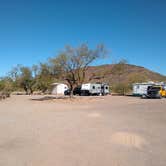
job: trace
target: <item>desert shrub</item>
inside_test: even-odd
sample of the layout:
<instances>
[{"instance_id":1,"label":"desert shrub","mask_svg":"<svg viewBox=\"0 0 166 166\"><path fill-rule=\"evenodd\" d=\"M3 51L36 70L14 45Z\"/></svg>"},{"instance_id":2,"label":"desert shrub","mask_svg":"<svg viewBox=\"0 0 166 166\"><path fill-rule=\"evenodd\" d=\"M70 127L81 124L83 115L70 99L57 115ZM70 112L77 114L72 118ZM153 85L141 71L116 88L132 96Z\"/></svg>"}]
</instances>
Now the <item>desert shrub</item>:
<instances>
[{"instance_id":1,"label":"desert shrub","mask_svg":"<svg viewBox=\"0 0 166 166\"><path fill-rule=\"evenodd\" d=\"M3 95L4 98L9 97L10 97L10 93L12 92L13 88L13 83L11 79L7 77L3 77L5 78L1 78L0 81L0 92L1 98Z\"/></svg>"},{"instance_id":2,"label":"desert shrub","mask_svg":"<svg viewBox=\"0 0 166 166\"><path fill-rule=\"evenodd\" d=\"M119 83L112 86L112 92L122 95L124 95L130 92L131 90L131 85L126 83Z\"/></svg>"}]
</instances>

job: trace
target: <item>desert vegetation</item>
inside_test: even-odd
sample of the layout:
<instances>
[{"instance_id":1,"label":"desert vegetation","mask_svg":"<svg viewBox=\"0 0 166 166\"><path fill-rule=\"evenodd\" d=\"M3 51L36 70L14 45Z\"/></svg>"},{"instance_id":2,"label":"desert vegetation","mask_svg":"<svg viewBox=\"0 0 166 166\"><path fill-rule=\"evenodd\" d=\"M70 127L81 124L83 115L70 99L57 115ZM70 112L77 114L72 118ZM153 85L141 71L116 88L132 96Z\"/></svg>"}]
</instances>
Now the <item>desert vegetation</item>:
<instances>
[{"instance_id":1,"label":"desert vegetation","mask_svg":"<svg viewBox=\"0 0 166 166\"><path fill-rule=\"evenodd\" d=\"M51 87L50 85L54 82L62 82L67 83L72 92L75 87L80 85L85 82L104 82L109 84L112 92L117 93L123 95L130 92L132 87L132 84L136 82L155 81L166 81L166 77L139 66L129 65L127 61L123 59L118 62L119 63L97 66L91 66L95 61L108 56L105 46L101 44L97 45L95 49L90 49L87 44L83 44L75 48L71 46L66 46L59 54L54 57L49 58L46 62L42 63L36 64L30 67L19 65L11 69L11 71L4 77L0 78L0 90L1 96L8 96L12 91L23 92L26 94L32 94L35 92L45 93L49 93Z\"/></svg>"},{"instance_id":2,"label":"desert vegetation","mask_svg":"<svg viewBox=\"0 0 166 166\"><path fill-rule=\"evenodd\" d=\"M18 65L12 69L9 73L7 77L4 77L0 79L0 91L4 92L5 93L10 93L13 91L20 91L24 90L27 95L31 94L35 91L40 91L43 93L45 93L49 91L51 83L60 81L65 82L68 84L72 92L75 87L82 84L84 81L86 77L86 72L90 64L94 62L96 60L102 58L106 55L106 50L104 46L105 45L100 44L94 49L90 49L87 44L83 44L76 48L70 46L66 46L64 50L59 54L54 57L50 58L49 58L47 62L38 64L39 65L34 65L31 67L27 67L22 65Z\"/></svg>"}]
</instances>

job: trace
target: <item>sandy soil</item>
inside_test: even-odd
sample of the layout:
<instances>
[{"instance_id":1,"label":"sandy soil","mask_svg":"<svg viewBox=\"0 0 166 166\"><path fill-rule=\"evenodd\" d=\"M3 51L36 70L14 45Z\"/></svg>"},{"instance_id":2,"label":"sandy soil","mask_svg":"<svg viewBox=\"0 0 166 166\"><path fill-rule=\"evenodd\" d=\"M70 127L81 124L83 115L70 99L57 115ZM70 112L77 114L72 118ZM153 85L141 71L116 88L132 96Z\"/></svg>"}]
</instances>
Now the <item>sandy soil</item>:
<instances>
[{"instance_id":1,"label":"sandy soil","mask_svg":"<svg viewBox=\"0 0 166 166\"><path fill-rule=\"evenodd\" d=\"M166 160L166 99L146 100L133 97L119 97L115 96L99 97L79 97L74 100L67 99L39 100L40 96L13 96L10 98L0 102L0 166L166 166Z\"/></svg>"}]
</instances>

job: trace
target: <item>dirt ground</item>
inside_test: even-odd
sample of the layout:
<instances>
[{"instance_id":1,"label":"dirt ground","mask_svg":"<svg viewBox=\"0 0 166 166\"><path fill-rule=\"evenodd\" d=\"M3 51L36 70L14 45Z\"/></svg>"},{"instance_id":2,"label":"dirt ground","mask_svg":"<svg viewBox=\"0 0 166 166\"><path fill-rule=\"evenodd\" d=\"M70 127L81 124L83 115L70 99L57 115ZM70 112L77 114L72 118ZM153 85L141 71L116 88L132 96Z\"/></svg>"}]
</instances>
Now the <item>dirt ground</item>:
<instances>
[{"instance_id":1,"label":"dirt ground","mask_svg":"<svg viewBox=\"0 0 166 166\"><path fill-rule=\"evenodd\" d=\"M148 99L142 99L134 97L120 97L116 96L96 97L78 97L74 100L66 99L40 100L41 97L37 96L13 96L6 100L0 101L0 166L166 166L166 99L156 99L152 100Z\"/></svg>"}]
</instances>

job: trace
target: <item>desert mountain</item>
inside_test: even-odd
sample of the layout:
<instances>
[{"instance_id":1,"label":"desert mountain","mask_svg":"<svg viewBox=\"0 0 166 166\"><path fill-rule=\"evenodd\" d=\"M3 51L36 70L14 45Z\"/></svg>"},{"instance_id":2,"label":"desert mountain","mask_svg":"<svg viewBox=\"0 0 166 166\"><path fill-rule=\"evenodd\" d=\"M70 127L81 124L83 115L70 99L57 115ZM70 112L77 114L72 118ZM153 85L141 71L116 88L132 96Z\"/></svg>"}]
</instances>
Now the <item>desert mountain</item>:
<instances>
[{"instance_id":1,"label":"desert mountain","mask_svg":"<svg viewBox=\"0 0 166 166\"><path fill-rule=\"evenodd\" d=\"M143 67L138 66L129 64L111 64L107 65L95 66L90 66L87 71L86 76L87 74L87 80L89 80L92 82L106 82L110 84L123 83L132 83L136 82L155 81L162 81L166 82L166 76L160 74L156 72L154 72Z\"/></svg>"}]
</instances>

